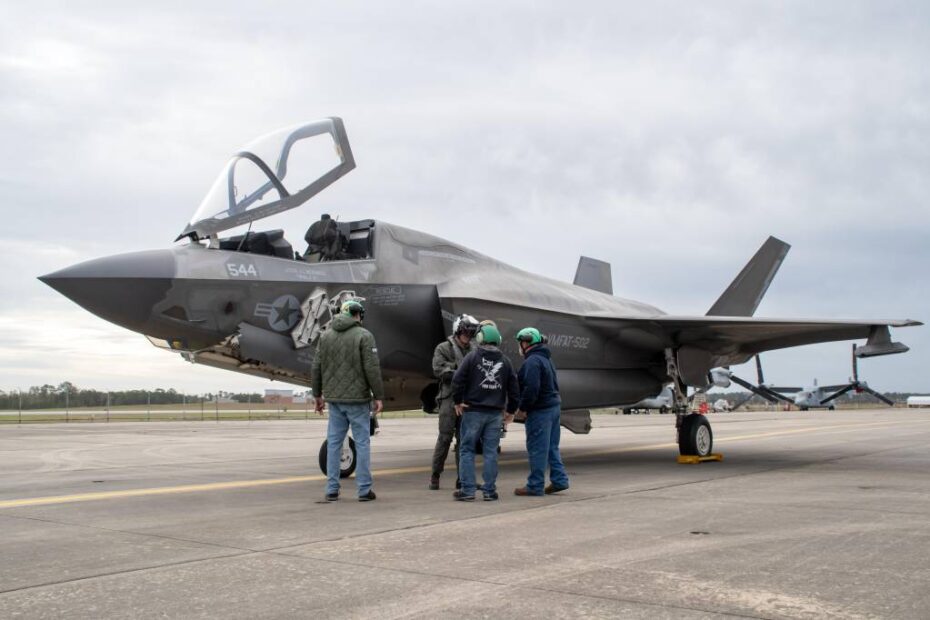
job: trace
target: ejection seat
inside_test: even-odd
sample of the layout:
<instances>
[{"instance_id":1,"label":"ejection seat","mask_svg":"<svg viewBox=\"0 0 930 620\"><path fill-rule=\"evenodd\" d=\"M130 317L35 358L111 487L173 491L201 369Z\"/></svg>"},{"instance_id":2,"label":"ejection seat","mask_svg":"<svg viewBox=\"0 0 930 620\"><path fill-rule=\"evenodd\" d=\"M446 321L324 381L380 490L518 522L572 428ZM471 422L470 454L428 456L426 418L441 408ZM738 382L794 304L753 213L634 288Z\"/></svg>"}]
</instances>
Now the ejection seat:
<instances>
[{"instance_id":1,"label":"ejection seat","mask_svg":"<svg viewBox=\"0 0 930 620\"><path fill-rule=\"evenodd\" d=\"M292 259L294 254L291 244L284 237L284 231L280 229L238 235L219 240L220 249L287 258Z\"/></svg>"}]
</instances>

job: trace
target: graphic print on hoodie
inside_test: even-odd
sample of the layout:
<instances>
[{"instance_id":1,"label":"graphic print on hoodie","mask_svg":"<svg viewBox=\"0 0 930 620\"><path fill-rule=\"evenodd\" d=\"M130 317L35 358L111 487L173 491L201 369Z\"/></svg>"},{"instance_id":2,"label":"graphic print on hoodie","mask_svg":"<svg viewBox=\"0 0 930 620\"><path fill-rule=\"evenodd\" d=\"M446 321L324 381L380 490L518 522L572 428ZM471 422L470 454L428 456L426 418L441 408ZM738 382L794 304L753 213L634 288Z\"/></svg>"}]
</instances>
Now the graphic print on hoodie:
<instances>
[{"instance_id":1,"label":"graphic print on hoodie","mask_svg":"<svg viewBox=\"0 0 930 620\"><path fill-rule=\"evenodd\" d=\"M484 377L480 384L483 389L488 390L501 390L500 372L503 365L503 361L497 361L490 359L482 358L480 369L484 375Z\"/></svg>"}]
</instances>

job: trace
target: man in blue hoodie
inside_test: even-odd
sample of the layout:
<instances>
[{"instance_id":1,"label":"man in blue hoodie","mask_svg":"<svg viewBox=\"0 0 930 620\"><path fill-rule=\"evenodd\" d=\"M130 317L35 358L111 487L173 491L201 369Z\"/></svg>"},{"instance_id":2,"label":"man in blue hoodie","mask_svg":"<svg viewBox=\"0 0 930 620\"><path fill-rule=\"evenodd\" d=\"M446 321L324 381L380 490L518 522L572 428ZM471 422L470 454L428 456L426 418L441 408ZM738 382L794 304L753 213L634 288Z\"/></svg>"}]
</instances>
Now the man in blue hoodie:
<instances>
[{"instance_id":1,"label":"man in blue hoodie","mask_svg":"<svg viewBox=\"0 0 930 620\"><path fill-rule=\"evenodd\" d=\"M525 360L519 372L520 395L517 416L525 419L526 445L529 459L530 471L526 486L515 489L515 496L538 496L560 492L569 488L569 481L559 452L560 430L560 396L556 370L544 338L536 328L528 327L519 331L516 337L521 353ZM550 484L544 487L547 464L549 469Z\"/></svg>"},{"instance_id":2,"label":"man in blue hoodie","mask_svg":"<svg viewBox=\"0 0 930 620\"><path fill-rule=\"evenodd\" d=\"M485 501L497 500L496 480L498 472L497 453L501 435L502 413L506 407L509 419L517 408L518 389L517 378L510 361L500 350L501 336L496 326L490 323L480 325L475 337L478 347L464 357L452 379L452 393L456 415L461 416L459 476L462 488L454 492L453 497L458 501L474 501L476 492L475 453L479 439L483 447L483 497Z\"/></svg>"}]
</instances>

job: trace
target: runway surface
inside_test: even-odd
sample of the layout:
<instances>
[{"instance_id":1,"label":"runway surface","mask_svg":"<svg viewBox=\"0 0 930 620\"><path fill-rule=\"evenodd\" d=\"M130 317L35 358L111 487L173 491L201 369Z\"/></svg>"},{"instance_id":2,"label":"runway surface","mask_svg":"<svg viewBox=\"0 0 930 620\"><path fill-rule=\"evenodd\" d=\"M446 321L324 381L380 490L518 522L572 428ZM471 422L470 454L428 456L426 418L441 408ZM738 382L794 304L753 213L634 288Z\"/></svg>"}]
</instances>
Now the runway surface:
<instances>
[{"instance_id":1,"label":"runway surface","mask_svg":"<svg viewBox=\"0 0 930 620\"><path fill-rule=\"evenodd\" d=\"M672 416L596 416L590 436L563 435L563 453L573 486L561 496L518 498L510 493L526 479L522 426L515 425L503 444L499 502L452 502L453 472L447 471L441 492L426 490L436 419L385 420L372 445L377 502L354 501L354 480L346 481L339 503L322 504L323 482L315 460L326 429L324 421L0 425L0 617L446 618L721 617L776 618L930 618L930 410L887 410L834 412L714 414L715 450L725 454L723 463L676 465Z\"/></svg>"}]
</instances>

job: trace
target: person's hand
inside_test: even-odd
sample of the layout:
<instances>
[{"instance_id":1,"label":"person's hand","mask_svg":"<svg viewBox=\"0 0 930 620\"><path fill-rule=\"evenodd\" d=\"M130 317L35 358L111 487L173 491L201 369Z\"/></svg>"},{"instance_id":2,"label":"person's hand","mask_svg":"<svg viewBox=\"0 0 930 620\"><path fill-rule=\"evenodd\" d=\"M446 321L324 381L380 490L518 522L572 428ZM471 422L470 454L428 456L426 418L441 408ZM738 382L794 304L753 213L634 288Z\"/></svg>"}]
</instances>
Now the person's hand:
<instances>
[{"instance_id":1,"label":"person's hand","mask_svg":"<svg viewBox=\"0 0 930 620\"><path fill-rule=\"evenodd\" d=\"M380 400L376 400L375 399L374 404L373 415L377 415L383 411L383 402Z\"/></svg>"},{"instance_id":2,"label":"person's hand","mask_svg":"<svg viewBox=\"0 0 930 620\"><path fill-rule=\"evenodd\" d=\"M456 416L460 417L464 414L464 410L469 406L463 403L459 403L454 406Z\"/></svg>"},{"instance_id":3,"label":"person's hand","mask_svg":"<svg viewBox=\"0 0 930 620\"><path fill-rule=\"evenodd\" d=\"M324 403L324 399L321 397L315 397L315 410L318 415L323 415Z\"/></svg>"},{"instance_id":4,"label":"person's hand","mask_svg":"<svg viewBox=\"0 0 930 620\"><path fill-rule=\"evenodd\" d=\"M521 410L517 410L514 416L511 416L513 420L518 421L525 421L527 415L525 411Z\"/></svg>"},{"instance_id":5,"label":"person's hand","mask_svg":"<svg viewBox=\"0 0 930 620\"><path fill-rule=\"evenodd\" d=\"M505 432L506 431L510 423L514 422L514 414L505 414L503 422L504 428Z\"/></svg>"}]
</instances>

